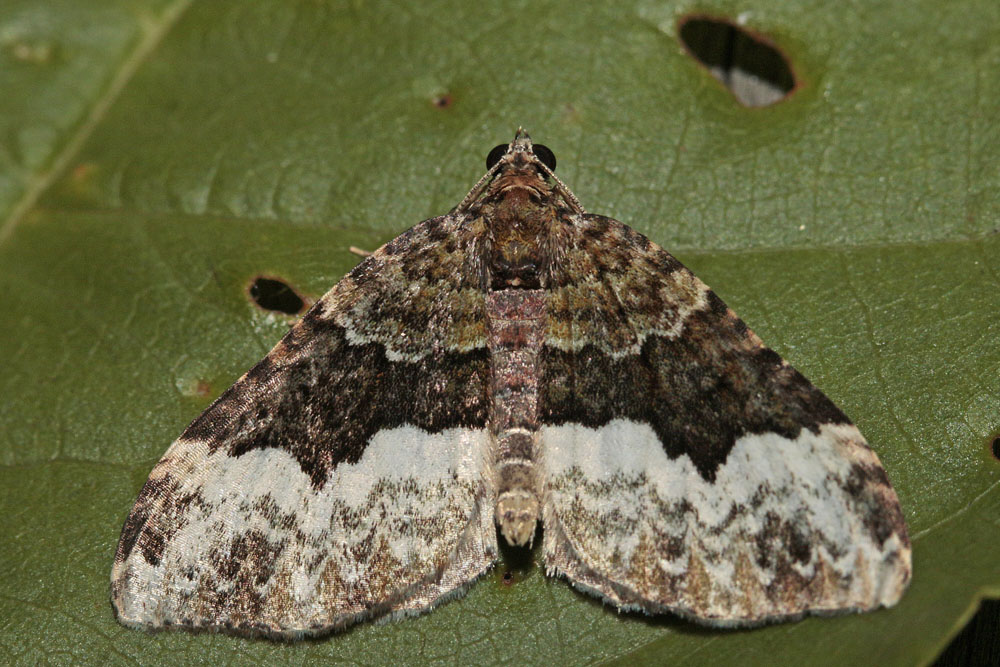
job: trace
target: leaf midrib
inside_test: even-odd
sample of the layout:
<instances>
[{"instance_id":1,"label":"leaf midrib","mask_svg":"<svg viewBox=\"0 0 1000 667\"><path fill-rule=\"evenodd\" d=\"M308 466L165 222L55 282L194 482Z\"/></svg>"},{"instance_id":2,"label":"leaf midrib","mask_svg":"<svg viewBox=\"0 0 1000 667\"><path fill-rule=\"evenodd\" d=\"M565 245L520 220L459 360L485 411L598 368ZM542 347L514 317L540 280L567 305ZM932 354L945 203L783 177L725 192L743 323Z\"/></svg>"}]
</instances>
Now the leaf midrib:
<instances>
[{"instance_id":1,"label":"leaf midrib","mask_svg":"<svg viewBox=\"0 0 1000 667\"><path fill-rule=\"evenodd\" d=\"M28 182L24 192L0 227L0 246L6 242L20 223L33 208L41 196L69 166L141 66L192 4L192 0L176 0L162 12L158 22L139 22L144 33L130 54L123 59L103 94L97 97L87 116L72 134L61 150L54 154L48 168L36 173Z\"/></svg>"}]
</instances>

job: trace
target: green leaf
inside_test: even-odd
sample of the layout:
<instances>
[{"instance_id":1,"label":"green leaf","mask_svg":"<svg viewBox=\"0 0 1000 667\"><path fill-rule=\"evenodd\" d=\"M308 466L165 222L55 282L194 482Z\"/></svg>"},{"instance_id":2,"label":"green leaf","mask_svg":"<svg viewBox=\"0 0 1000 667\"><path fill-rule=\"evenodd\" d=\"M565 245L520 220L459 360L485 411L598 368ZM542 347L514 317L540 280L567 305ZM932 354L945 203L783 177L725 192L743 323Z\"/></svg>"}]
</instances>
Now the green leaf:
<instances>
[{"instance_id":1,"label":"green leaf","mask_svg":"<svg viewBox=\"0 0 1000 667\"><path fill-rule=\"evenodd\" d=\"M999 595L1000 462L991 457L988 443L1000 430L1000 270L1000 169L999 5L993 0L959 0L943 11L934 0L893 0L864 6L777 0L742 17L787 53L801 84L789 99L764 109L745 109L678 46L676 21L689 10L734 18L747 7L729 0L587 4L560 1L481 4L440 0L422 3L281 1L231 2L17 0L0 12L0 310L0 512L4 518L0 554L0 662L77 662L525 662L567 664L612 660L686 664L911 664L929 662L987 595ZM152 465L187 422L272 346L290 322L252 306L245 290L255 275L278 276L315 299L355 264L350 245L373 248L424 218L450 210L482 173L487 150L510 138L519 124L556 152L561 176L589 210L617 217L674 251L775 347L851 415L879 453L900 495L914 540L914 584L896 609L736 632L701 629L674 619L622 615L527 566L510 587L494 572L472 587L468 596L421 617L390 624L365 624L328 640L290 645L213 635L145 634L116 625L108 601L108 575L120 526Z\"/></svg>"}]
</instances>

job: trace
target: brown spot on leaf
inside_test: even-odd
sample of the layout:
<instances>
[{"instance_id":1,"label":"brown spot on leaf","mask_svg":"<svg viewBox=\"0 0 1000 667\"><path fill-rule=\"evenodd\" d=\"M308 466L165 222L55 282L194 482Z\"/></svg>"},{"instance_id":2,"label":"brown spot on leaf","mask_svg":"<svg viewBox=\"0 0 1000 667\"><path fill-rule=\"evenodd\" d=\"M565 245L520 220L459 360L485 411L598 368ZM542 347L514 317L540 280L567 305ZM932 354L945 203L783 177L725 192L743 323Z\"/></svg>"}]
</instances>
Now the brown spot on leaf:
<instances>
[{"instance_id":1,"label":"brown spot on leaf","mask_svg":"<svg viewBox=\"0 0 1000 667\"><path fill-rule=\"evenodd\" d=\"M727 88L742 105L749 107L769 106L789 96L799 84L785 54L769 39L727 19L698 15L682 17L678 26L678 35L685 50Z\"/></svg>"},{"instance_id":2,"label":"brown spot on leaf","mask_svg":"<svg viewBox=\"0 0 1000 667\"><path fill-rule=\"evenodd\" d=\"M198 378L191 378L179 377L175 383L178 390L183 396L200 399L207 398L213 395L213 387L209 380Z\"/></svg>"},{"instance_id":3,"label":"brown spot on leaf","mask_svg":"<svg viewBox=\"0 0 1000 667\"><path fill-rule=\"evenodd\" d=\"M61 186L69 196L76 198L92 200L97 198L98 183L101 170L98 164L91 161L76 164L71 170L68 177Z\"/></svg>"},{"instance_id":4,"label":"brown spot on leaf","mask_svg":"<svg viewBox=\"0 0 1000 667\"><path fill-rule=\"evenodd\" d=\"M40 65L46 64L52 61L56 51L56 46L52 42L45 40L36 40L32 41L21 38L17 38L2 45L10 54L14 60L27 64Z\"/></svg>"},{"instance_id":5,"label":"brown spot on leaf","mask_svg":"<svg viewBox=\"0 0 1000 667\"><path fill-rule=\"evenodd\" d=\"M254 278L248 286L247 293L254 304L264 310L283 313L289 315L297 315L304 311L308 305L307 300L286 282L279 278L260 275Z\"/></svg>"},{"instance_id":6,"label":"brown spot on leaf","mask_svg":"<svg viewBox=\"0 0 1000 667\"><path fill-rule=\"evenodd\" d=\"M75 182L80 182L88 180L93 175L97 168L96 164L92 162L85 162L79 164L74 167L71 173L71 179Z\"/></svg>"},{"instance_id":7,"label":"brown spot on leaf","mask_svg":"<svg viewBox=\"0 0 1000 667\"><path fill-rule=\"evenodd\" d=\"M454 99L450 93L435 95L432 99L433 106L440 109L446 109L451 107L454 103Z\"/></svg>"},{"instance_id":8,"label":"brown spot on leaf","mask_svg":"<svg viewBox=\"0 0 1000 667\"><path fill-rule=\"evenodd\" d=\"M501 580L504 586L512 586L515 580L515 576L512 571L508 569L503 574Z\"/></svg>"}]
</instances>

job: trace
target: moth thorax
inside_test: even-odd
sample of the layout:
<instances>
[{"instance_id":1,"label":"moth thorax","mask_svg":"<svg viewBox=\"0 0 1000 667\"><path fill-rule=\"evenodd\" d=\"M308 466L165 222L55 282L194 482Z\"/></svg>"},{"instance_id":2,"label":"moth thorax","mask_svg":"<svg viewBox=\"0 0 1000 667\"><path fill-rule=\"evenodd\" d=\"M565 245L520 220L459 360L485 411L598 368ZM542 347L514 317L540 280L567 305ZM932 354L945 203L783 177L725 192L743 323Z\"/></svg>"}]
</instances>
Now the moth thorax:
<instances>
[{"instance_id":1,"label":"moth thorax","mask_svg":"<svg viewBox=\"0 0 1000 667\"><path fill-rule=\"evenodd\" d=\"M488 258L491 276L491 288L496 289L514 288L533 289L541 287L541 275L547 265L554 211L551 206L541 204L524 190L514 190L492 207L486 217L491 235L491 246Z\"/></svg>"}]
</instances>

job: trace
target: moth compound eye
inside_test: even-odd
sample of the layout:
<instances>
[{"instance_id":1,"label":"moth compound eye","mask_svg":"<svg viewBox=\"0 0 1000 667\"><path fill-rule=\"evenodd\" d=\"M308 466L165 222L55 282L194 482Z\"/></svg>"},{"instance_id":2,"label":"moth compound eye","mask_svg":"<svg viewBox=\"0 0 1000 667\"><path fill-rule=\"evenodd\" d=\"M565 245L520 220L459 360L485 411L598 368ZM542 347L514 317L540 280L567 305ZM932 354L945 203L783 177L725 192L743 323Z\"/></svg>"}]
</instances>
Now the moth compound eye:
<instances>
[{"instance_id":1,"label":"moth compound eye","mask_svg":"<svg viewBox=\"0 0 1000 667\"><path fill-rule=\"evenodd\" d=\"M532 148L535 156L547 167L552 171L555 171L556 165L556 159L554 153L546 146L539 144L534 144Z\"/></svg>"},{"instance_id":2,"label":"moth compound eye","mask_svg":"<svg viewBox=\"0 0 1000 667\"><path fill-rule=\"evenodd\" d=\"M509 146L506 144L501 144L493 148L489 153L486 159L487 170L492 169L500 160L507 151Z\"/></svg>"}]
</instances>

